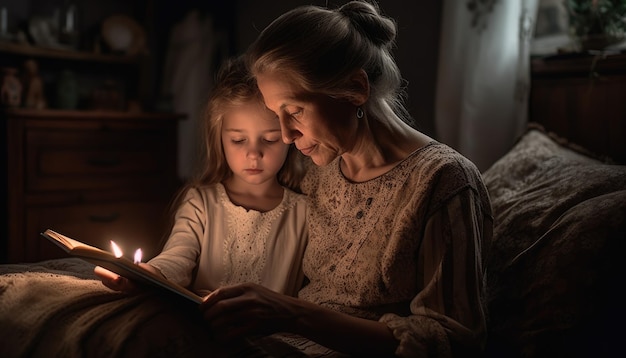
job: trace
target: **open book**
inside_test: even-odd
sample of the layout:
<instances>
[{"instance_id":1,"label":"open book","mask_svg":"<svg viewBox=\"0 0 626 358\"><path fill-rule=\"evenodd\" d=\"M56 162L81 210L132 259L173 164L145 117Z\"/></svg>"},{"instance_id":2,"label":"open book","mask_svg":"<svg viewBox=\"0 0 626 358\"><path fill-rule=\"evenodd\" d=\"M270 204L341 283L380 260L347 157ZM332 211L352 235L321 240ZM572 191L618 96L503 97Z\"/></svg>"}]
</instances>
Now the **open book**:
<instances>
[{"instance_id":1,"label":"open book","mask_svg":"<svg viewBox=\"0 0 626 358\"><path fill-rule=\"evenodd\" d=\"M117 257L112 253L70 238L49 229L40 234L58 246L71 256L83 259L98 266L100 266L119 275L134 281L140 284L146 284L153 287L162 288L186 298L198 304L202 302L202 297L179 285L149 271L134 263L130 260L124 257Z\"/></svg>"}]
</instances>

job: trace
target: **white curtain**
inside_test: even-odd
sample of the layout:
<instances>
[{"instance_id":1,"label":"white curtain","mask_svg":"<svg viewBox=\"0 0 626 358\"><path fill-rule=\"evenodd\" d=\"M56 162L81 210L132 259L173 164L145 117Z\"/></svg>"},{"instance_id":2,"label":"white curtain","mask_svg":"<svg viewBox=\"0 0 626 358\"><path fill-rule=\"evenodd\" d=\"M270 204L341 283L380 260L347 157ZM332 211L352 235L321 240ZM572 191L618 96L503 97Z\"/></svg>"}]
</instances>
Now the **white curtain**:
<instances>
[{"instance_id":1,"label":"white curtain","mask_svg":"<svg viewBox=\"0 0 626 358\"><path fill-rule=\"evenodd\" d=\"M171 98L173 110L178 113L185 113L188 117L178 123L178 174L181 179L185 179L191 176L196 169L200 145L199 140L199 126L209 93L214 84L214 69L220 66L216 63L216 53L225 53L217 50L226 43L222 34L214 31L212 17L197 10L190 10L182 21L174 26L170 35L164 70L162 89L163 96Z\"/></svg>"},{"instance_id":2,"label":"white curtain","mask_svg":"<svg viewBox=\"0 0 626 358\"><path fill-rule=\"evenodd\" d=\"M526 125L528 96L530 85L530 46L539 0L444 0L437 83L435 125L438 140L451 146L471 160L483 171L509 150Z\"/></svg>"}]
</instances>

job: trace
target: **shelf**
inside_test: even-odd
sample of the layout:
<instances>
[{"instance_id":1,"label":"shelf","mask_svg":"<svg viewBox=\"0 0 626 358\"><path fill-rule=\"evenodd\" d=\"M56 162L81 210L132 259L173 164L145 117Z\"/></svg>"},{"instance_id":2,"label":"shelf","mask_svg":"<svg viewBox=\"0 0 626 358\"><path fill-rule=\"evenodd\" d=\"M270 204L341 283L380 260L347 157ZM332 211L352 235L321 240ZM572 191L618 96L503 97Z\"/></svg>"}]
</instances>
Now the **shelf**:
<instances>
[{"instance_id":1,"label":"shelf","mask_svg":"<svg viewBox=\"0 0 626 358\"><path fill-rule=\"evenodd\" d=\"M140 56L117 55L111 54L99 54L81 51L70 50L39 47L27 44L18 44L4 41L0 41L0 53L7 53L15 55L26 56L40 58L94 62L103 63L136 64L141 60Z\"/></svg>"},{"instance_id":2,"label":"shelf","mask_svg":"<svg viewBox=\"0 0 626 358\"><path fill-rule=\"evenodd\" d=\"M582 53L578 54L558 55L540 58L536 58L531 61L531 70L534 78L541 77L556 77L576 75L583 77L588 77L591 72L606 74L622 74L626 73L626 53L603 55L595 55Z\"/></svg>"},{"instance_id":3,"label":"shelf","mask_svg":"<svg viewBox=\"0 0 626 358\"><path fill-rule=\"evenodd\" d=\"M119 111L85 110L64 110L46 109L40 110L36 109L16 108L5 108L1 110L6 114L14 118L49 119L81 120L88 119L123 120L129 119L140 120L179 120L184 119L187 115L180 113L158 112L141 112Z\"/></svg>"}]
</instances>

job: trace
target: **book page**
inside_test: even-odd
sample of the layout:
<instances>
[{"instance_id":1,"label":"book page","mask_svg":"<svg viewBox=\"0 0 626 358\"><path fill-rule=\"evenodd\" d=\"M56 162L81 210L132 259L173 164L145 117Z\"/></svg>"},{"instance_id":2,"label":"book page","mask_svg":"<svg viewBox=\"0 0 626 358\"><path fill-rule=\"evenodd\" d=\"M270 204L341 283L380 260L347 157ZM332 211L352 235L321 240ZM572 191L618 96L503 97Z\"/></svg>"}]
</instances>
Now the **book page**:
<instances>
[{"instance_id":1,"label":"book page","mask_svg":"<svg viewBox=\"0 0 626 358\"><path fill-rule=\"evenodd\" d=\"M70 238L56 232L48 228L43 234L45 237L46 235L55 240L64 246L69 250L81 246L101 251L103 250L92 246L76 240Z\"/></svg>"},{"instance_id":2,"label":"book page","mask_svg":"<svg viewBox=\"0 0 626 358\"><path fill-rule=\"evenodd\" d=\"M40 234L66 251L69 255L83 259L95 265L100 266L123 277L142 283L146 283L152 286L160 287L186 298L196 303L202 303L202 297L175 283L168 280L145 269L124 257L116 257L111 253L98 248L67 237L49 229Z\"/></svg>"}]
</instances>

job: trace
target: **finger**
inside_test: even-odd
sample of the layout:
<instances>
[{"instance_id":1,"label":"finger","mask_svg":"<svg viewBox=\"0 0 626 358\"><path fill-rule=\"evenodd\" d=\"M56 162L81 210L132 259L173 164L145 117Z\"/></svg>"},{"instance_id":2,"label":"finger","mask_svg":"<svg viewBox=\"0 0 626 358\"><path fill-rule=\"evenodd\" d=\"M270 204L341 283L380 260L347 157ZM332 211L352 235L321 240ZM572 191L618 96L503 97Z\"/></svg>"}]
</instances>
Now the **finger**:
<instances>
[{"instance_id":1,"label":"finger","mask_svg":"<svg viewBox=\"0 0 626 358\"><path fill-rule=\"evenodd\" d=\"M241 295L245 292L237 286L228 286L219 288L208 294L203 300L200 306L200 310L204 312L210 311L216 304L220 304L228 300Z\"/></svg>"},{"instance_id":2,"label":"finger","mask_svg":"<svg viewBox=\"0 0 626 358\"><path fill-rule=\"evenodd\" d=\"M221 288L210 293L200 305L200 309L204 318L211 326L218 327L230 326L234 323L239 324L250 317L245 312L250 309L250 300L246 298L246 288L238 286L230 286Z\"/></svg>"},{"instance_id":3,"label":"finger","mask_svg":"<svg viewBox=\"0 0 626 358\"><path fill-rule=\"evenodd\" d=\"M106 278L102 278L101 281L103 285L112 290L119 291L124 291L124 285L121 281L122 279L123 278L119 277L115 279Z\"/></svg>"},{"instance_id":4,"label":"finger","mask_svg":"<svg viewBox=\"0 0 626 358\"><path fill-rule=\"evenodd\" d=\"M99 277L103 284L110 289L118 291L121 291L122 289L121 277L117 274L100 266L96 266L94 269L94 274Z\"/></svg>"},{"instance_id":5,"label":"finger","mask_svg":"<svg viewBox=\"0 0 626 358\"><path fill-rule=\"evenodd\" d=\"M252 333L260 333L261 322L256 319L255 310L255 306L251 304L245 295L224 299L218 302L209 310L205 312L204 318L211 330L216 336L216 338L227 340L235 338Z\"/></svg>"},{"instance_id":6,"label":"finger","mask_svg":"<svg viewBox=\"0 0 626 358\"><path fill-rule=\"evenodd\" d=\"M232 290L232 286L227 286L229 287L222 287L215 290L211 292L205 297L203 302L202 305L208 307L212 306L213 305L221 300L234 296L234 294L230 292L228 292Z\"/></svg>"},{"instance_id":7,"label":"finger","mask_svg":"<svg viewBox=\"0 0 626 358\"><path fill-rule=\"evenodd\" d=\"M94 273L99 277L104 285L110 289L117 291L128 293L133 293L137 291L136 286L129 280L111 271L97 265L94 269Z\"/></svg>"},{"instance_id":8,"label":"finger","mask_svg":"<svg viewBox=\"0 0 626 358\"><path fill-rule=\"evenodd\" d=\"M99 278L108 280L109 281L114 281L121 276L111 271L100 266L95 266L94 269L94 274L96 274Z\"/></svg>"}]
</instances>

